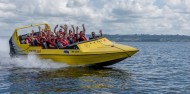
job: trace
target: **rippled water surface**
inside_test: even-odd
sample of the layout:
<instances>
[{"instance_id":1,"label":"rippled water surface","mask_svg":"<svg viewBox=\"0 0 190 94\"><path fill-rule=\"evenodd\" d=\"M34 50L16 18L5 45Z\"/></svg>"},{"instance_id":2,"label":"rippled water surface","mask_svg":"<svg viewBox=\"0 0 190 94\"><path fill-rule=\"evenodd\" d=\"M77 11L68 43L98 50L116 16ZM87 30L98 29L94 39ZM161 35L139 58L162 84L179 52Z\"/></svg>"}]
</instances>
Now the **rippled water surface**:
<instances>
[{"instance_id":1,"label":"rippled water surface","mask_svg":"<svg viewBox=\"0 0 190 94\"><path fill-rule=\"evenodd\" d=\"M175 93L184 94L190 94L190 43L186 42L179 43L171 42L173 43L167 42L163 43L157 42L158 43L148 42L139 42L121 43L126 44L136 47L140 50L137 54L117 64L104 68L100 69L84 68L80 67L76 68L61 64L56 63L49 60L41 60L34 56L23 57L12 59L9 57L9 53L8 38L2 38L1 36L0 41L1 45L0 46L0 93L83 93L101 93L105 94L116 93L120 94L133 93L140 93L138 94L149 93L151 94L156 93L162 93L177 94Z\"/></svg>"}]
</instances>

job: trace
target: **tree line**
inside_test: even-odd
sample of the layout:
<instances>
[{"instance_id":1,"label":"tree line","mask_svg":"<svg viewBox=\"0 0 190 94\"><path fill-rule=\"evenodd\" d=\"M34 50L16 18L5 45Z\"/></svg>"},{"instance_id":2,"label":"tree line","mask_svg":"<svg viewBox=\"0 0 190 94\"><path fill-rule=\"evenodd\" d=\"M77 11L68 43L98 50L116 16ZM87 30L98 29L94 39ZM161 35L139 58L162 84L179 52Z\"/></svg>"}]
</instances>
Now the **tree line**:
<instances>
[{"instance_id":1,"label":"tree line","mask_svg":"<svg viewBox=\"0 0 190 94\"><path fill-rule=\"evenodd\" d=\"M120 42L190 42L190 36L182 35L156 35L142 34L126 35L111 35L105 34L104 36L113 41Z\"/></svg>"}]
</instances>

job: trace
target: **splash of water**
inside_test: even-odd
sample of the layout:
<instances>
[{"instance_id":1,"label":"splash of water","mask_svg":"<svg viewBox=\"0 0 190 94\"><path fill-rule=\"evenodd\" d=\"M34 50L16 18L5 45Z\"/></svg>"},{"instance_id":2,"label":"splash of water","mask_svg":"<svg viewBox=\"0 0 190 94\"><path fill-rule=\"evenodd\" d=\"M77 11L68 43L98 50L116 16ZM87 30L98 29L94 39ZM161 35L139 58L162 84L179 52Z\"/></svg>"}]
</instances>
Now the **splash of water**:
<instances>
[{"instance_id":1,"label":"splash of water","mask_svg":"<svg viewBox=\"0 0 190 94\"><path fill-rule=\"evenodd\" d=\"M54 62L53 62L50 60L43 60L39 59L36 55L30 55L22 57L12 58L9 56L9 49L8 38L0 38L0 42L2 45L0 47L0 69L5 68L37 68L44 69L59 68L67 67L67 65Z\"/></svg>"}]
</instances>

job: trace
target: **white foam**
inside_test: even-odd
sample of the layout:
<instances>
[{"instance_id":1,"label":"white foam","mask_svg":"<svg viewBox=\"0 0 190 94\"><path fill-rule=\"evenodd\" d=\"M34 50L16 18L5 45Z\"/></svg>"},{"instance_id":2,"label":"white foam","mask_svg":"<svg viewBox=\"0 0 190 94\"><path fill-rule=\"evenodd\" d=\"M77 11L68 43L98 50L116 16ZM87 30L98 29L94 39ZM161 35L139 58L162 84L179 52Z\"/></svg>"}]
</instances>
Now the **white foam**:
<instances>
[{"instance_id":1,"label":"white foam","mask_svg":"<svg viewBox=\"0 0 190 94\"><path fill-rule=\"evenodd\" d=\"M1 56L0 58L4 58L0 60L0 66L3 68L16 68L14 67L23 68L39 68L44 69L49 68L47 69L54 68L60 68L67 67L67 65L59 63L53 62L50 60L42 60L37 57L38 56L32 55L27 55L29 56L15 57L17 58L3 57Z\"/></svg>"},{"instance_id":2,"label":"white foam","mask_svg":"<svg viewBox=\"0 0 190 94\"><path fill-rule=\"evenodd\" d=\"M67 67L67 65L60 63L53 62L50 60L43 60L39 59L36 55L30 55L22 57L12 58L9 56L9 50L8 39L1 39L0 37L0 42L2 45L0 47L0 66L1 70L3 68L16 68L14 67L18 68L16 67L21 68L39 68L43 69L60 68Z\"/></svg>"},{"instance_id":3,"label":"white foam","mask_svg":"<svg viewBox=\"0 0 190 94\"><path fill-rule=\"evenodd\" d=\"M15 60L17 62L16 65L17 67L30 68L59 68L66 67L66 65L65 64L61 64L53 62L50 60L43 60L39 59L36 55L28 55L27 58L25 58L21 57L12 59Z\"/></svg>"}]
</instances>

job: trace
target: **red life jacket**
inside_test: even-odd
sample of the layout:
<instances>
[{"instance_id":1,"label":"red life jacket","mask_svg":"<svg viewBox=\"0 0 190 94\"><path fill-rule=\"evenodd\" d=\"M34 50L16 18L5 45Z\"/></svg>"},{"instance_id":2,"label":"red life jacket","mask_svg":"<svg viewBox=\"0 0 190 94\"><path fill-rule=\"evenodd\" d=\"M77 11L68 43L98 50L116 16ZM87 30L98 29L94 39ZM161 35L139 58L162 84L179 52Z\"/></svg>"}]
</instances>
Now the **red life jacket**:
<instances>
[{"instance_id":1,"label":"red life jacket","mask_svg":"<svg viewBox=\"0 0 190 94\"><path fill-rule=\"evenodd\" d=\"M47 38L45 37L41 37L40 40L41 45L42 43L47 42Z\"/></svg>"},{"instance_id":2,"label":"red life jacket","mask_svg":"<svg viewBox=\"0 0 190 94\"><path fill-rule=\"evenodd\" d=\"M35 38L37 39L36 40L39 42L40 42L41 37L39 36Z\"/></svg>"},{"instance_id":3,"label":"red life jacket","mask_svg":"<svg viewBox=\"0 0 190 94\"><path fill-rule=\"evenodd\" d=\"M73 37L73 42L76 43L78 42L76 37Z\"/></svg>"},{"instance_id":4,"label":"red life jacket","mask_svg":"<svg viewBox=\"0 0 190 94\"><path fill-rule=\"evenodd\" d=\"M26 40L26 44L30 44L32 41L30 37L26 37L25 42Z\"/></svg>"},{"instance_id":5,"label":"red life jacket","mask_svg":"<svg viewBox=\"0 0 190 94\"><path fill-rule=\"evenodd\" d=\"M67 46L69 44L67 40L68 39L61 39L61 42L63 46Z\"/></svg>"},{"instance_id":6,"label":"red life jacket","mask_svg":"<svg viewBox=\"0 0 190 94\"><path fill-rule=\"evenodd\" d=\"M42 36L46 36L46 33L45 35L46 32L42 32Z\"/></svg>"},{"instance_id":7,"label":"red life jacket","mask_svg":"<svg viewBox=\"0 0 190 94\"><path fill-rule=\"evenodd\" d=\"M60 38L56 38L57 42L61 43L63 46L67 46L68 45L68 41L65 39Z\"/></svg>"},{"instance_id":8,"label":"red life jacket","mask_svg":"<svg viewBox=\"0 0 190 94\"><path fill-rule=\"evenodd\" d=\"M85 36L81 36L82 41L87 41L87 38Z\"/></svg>"},{"instance_id":9,"label":"red life jacket","mask_svg":"<svg viewBox=\"0 0 190 94\"><path fill-rule=\"evenodd\" d=\"M54 38L50 38L48 41L50 47L54 47L55 43L54 41L55 39Z\"/></svg>"},{"instance_id":10,"label":"red life jacket","mask_svg":"<svg viewBox=\"0 0 190 94\"><path fill-rule=\"evenodd\" d=\"M56 37L57 42L61 42L61 38Z\"/></svg>"}]
</instances>

